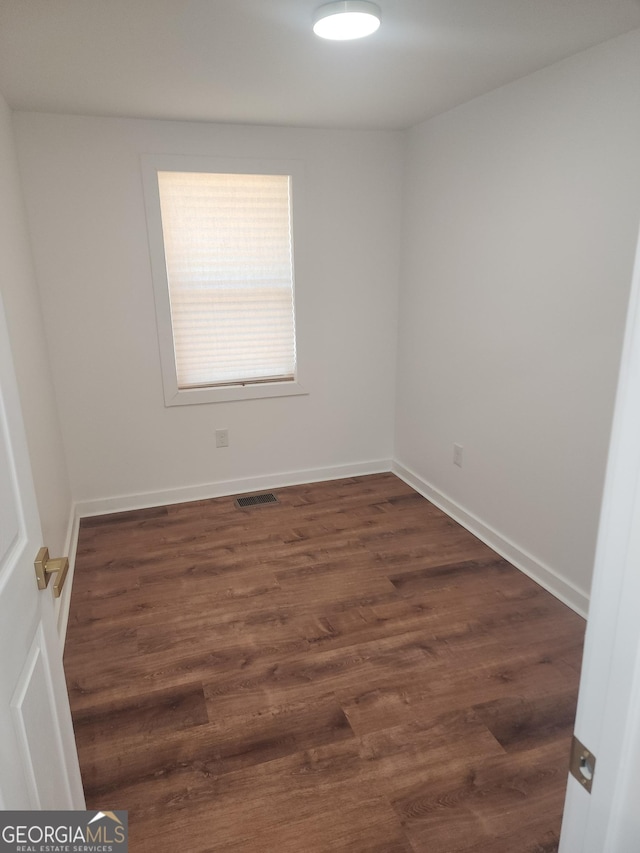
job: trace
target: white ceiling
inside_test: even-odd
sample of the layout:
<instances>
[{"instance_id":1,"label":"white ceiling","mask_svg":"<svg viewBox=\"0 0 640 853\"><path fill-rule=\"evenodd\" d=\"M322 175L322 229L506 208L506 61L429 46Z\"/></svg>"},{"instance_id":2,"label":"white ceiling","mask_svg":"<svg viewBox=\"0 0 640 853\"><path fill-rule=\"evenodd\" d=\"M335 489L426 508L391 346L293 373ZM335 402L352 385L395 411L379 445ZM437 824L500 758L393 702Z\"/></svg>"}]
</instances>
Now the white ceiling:
<instances>
[{"instance_id":1,"label":"white ceiling","mask_svg":"<svg viewBox=\"0 0 640 853\"><path fill-rule=\"evenodd\" d=\"M313 12L324 0L0 0L0 90L13 109L73 113L265 124L357 128L404 128L613 36L640 27L640 0L378 0L384 18L377 34L363 41L335 43L319 40L310 30Z\"/></svg>"}]
</instances>

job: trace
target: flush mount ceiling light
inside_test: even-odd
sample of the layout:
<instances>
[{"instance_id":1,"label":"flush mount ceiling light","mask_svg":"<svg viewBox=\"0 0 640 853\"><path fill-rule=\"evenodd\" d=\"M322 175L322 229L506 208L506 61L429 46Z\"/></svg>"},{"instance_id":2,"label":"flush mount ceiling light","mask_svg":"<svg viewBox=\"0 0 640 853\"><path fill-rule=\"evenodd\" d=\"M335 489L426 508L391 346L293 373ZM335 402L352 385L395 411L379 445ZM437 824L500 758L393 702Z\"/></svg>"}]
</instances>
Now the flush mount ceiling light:
<instances>
[{"instance_id":1,"label":"flush mount ceiling light","mask_svg":"<svg viewBox=\"0 0 640 853\"><path fill-rule=\"evenodd\" d=\"M338 40L348 40L361 38L370 35L376 31L380 25L381 13L379 7L374 3L363 0L343 0L339 2L333 2L322 6L316 11L313 29L315 34L325 39Z\"/></svg>"}]
</instances>

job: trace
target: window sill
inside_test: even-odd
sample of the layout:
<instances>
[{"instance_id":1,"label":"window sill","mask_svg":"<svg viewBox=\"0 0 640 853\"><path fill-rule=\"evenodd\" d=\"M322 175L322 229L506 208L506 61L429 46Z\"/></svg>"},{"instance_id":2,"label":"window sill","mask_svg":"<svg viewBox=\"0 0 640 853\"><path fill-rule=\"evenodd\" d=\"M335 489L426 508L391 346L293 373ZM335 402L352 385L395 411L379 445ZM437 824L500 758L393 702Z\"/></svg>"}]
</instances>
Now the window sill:
<instances>
[{"instance_id":1,"label":"window sill","mask_svg":"<svg viewBox=\"0 0 640 853\"><path fill-rule=\"evenodd\" d=\"M165 390L165 406L191 405L277 397L308 395L309 392L298 382L292 380L285 382L272 382L244 385L232 385L214 388L179 389L174 391Z\"/></svg>"}]
</instances>

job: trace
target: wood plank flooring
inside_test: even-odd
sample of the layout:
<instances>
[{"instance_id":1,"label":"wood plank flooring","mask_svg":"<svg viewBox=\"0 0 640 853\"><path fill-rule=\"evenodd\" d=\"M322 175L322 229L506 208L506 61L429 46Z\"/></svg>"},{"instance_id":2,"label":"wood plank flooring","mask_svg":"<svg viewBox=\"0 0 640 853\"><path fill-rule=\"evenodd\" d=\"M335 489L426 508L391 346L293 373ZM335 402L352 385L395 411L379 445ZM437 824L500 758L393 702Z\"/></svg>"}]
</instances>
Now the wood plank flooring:
<instances>
[{"instance_id":1,"label":"wood plank flooring","mask_svg":"<svg viewBox=\"0 0 640 853\"><path fill-rule=\"evenodd\" d=\"M522 853L550 853L557 849L579 677L584 621L390 473L276 490L280 503L241 510L225 498L87 519L81 525L65 658L65 665L88 808L128 809L132 853Z\"/></svg>"}]
</instances>

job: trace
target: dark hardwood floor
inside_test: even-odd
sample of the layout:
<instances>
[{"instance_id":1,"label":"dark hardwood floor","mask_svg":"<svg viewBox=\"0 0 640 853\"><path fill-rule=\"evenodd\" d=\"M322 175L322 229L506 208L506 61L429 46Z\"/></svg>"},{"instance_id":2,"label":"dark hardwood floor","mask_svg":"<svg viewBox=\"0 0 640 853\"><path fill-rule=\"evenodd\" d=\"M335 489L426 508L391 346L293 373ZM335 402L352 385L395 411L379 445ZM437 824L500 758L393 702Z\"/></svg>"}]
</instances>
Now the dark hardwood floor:
<instances>
[{"instance_id":1,"label":"dark hardwood floor","mask_svg":"<svg viewBox=\"0 0 640 853\"><path fill-rule=\"evenodd\" d=\"M579 677L584 621L390 473L276 490L280 503L242 510L225 498L87 519L81 525L65 658L65 665L88 808L129 809L131 853L295 853L550 853L557 849Z\"/></svg>"}]
</instances>

